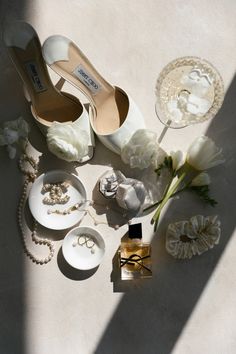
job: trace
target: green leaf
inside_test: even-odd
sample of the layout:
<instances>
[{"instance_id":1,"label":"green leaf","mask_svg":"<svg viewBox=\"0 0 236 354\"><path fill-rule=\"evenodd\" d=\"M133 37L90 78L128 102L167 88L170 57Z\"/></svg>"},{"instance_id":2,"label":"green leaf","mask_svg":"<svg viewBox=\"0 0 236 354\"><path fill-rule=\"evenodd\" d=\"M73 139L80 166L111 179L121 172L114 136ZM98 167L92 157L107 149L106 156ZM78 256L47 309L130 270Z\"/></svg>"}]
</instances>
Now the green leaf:
<instances>
[{"instance_id":1,"label":"green leaf","mask_svg":"<svg viewBox=\"0 0 236 354\"><path fill-rule=\"evenodd\" d=\"M190 186L189 189L196 193L200 198L201 199L206 203L212 206L213 207L218 203L217 201L209 196L209 186L207 185L203 185L205 186Z\"/></svg>"}]
</instances>

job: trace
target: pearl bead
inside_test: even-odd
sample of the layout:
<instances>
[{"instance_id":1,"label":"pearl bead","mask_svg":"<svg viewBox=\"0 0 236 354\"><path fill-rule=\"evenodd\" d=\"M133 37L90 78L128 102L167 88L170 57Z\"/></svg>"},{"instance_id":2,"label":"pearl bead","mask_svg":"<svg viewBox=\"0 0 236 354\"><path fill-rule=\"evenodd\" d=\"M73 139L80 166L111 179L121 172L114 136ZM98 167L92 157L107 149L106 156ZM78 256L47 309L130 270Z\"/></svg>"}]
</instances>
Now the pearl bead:
<instances>
[{"instance_id":1,"label":"pearl bead","mask_svg":"<svg viewBox=\"0 0 236 354\"><path fill-rule=\"evenodd\" d=\"M49 256L43 259L40 259L34 256L28 249L26 243L26 237L24 233L23 222L23 210L26 200L28 184L36 179L38 171L38 162L34 159L26 154L23 154L19 161L19 167L22 172L26 177L22 190L22 195L19 202L18 211L17 215L18 223L21 233L21 239L23 248L25 253L34 263L39 264L45 264L49 262L52 258L54 253L54 247L53 242L47 239L42 239L38 237L36 232L38 224L35 220L34 224L34 228L31 234L31 238L36 244L45 245L49 248ZM23 167L23 162L28 162L33 169L33 171L27 170Z\"/></svg>"}]
</instances>

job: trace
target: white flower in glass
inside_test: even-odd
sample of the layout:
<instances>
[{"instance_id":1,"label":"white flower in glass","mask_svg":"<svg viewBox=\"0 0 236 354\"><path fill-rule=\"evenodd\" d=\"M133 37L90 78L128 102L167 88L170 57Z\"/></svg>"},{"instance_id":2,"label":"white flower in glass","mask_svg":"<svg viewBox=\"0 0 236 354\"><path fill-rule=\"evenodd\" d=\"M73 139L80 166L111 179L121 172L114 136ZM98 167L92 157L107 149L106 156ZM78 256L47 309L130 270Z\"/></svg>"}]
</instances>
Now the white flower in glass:
<instances>
[{"instance_id":1,"label":"white flower in glass","mask_svg":"<svg viewBox=\"0 0 236 354\"><path fill-rule=\"evenodd\" d=\"M21 117L18 118L18 119L11 121L4 122L3 126L0 130L0 146L6 146L10 158L12 159L15 157L16 153L16 147L12 145L15 144L23 145L21 146L24 147L29 131L29 127L27 122Z\"/></svg>"},{"instance_id":2,"label":"white flower in glass","mask_svg":"<svg viewBox=\"0 0 236 354\"><path fill-rule=\"evenodd\" d=\"M145 129L139 129L134 133L130 139L124 146L121 151L121 158L123 161L131 166L131 168L138 168L142 169L147 168L151 165L155 167L159 165L163 160L166 154L160 147L157 141L157 135L155 132Z\"/></svg>"},{"instance_id":3,"label":"white flower in glass","mask_svg":"<svg viewBox=\"0 0 236 354\"><path fill-rule=\"evenodd\" d=\"M168 111L171 113L171 116L174 121L177 122L181 121L183 114L180 108L179 101L175 100L170 100L167 104Z\"/></svg>"},{"instance_id":4,"label":"white flower in glass","mask_svg":"<svg viewBox=\"0 0 236 354\"><path fill-rule=\"evenodd\" d=\"M187 101L186 110L190 113L196 115L202 115L206 113L207 113L211 106L211 103L207 100L199 97L193 94L189 94Z\"/></svg>"},{"instance_id":5,"label":"white flower in glass","mask_svg":"<svg viewBox=\"0 0 236 354\"><path fill-rule=\"evenodd\" d=\"M203 135L199 137L192 143L188 149L187 153L186 162L190 165L195 169L199 171L207 170L208 169L218 165L224 162L225 161L222 154L222 149L217 147L214 142L214 141L209 138L208 137Z\"/></svg>"},{"instance_id":6,"label":"white flower in glass","mask_svg":"<svg viewBox=\"0 0 236 354\"><path fill-rule=\"evenodd\" d=\"M189 74L185 75L181 78L181 84L185 87L179 94L177 99L170 100L167 104L168 111L171 112L172 120L178 123L183 119L183 114L186 112L190 113L194 115L201 116L207 113L211 106L211 102L204 98L203 98L206 94L212 84L211 80L207 74L203 74L200 69L193 69Z\"/></svg>"},{"instance_id":7,"label":"white flower in glass","mask_svg":"<svg viewBox=\"0 0 236 354\"><path fill-rule=\"evenodd\" d=\"M69 162L76 161L80 161L88 152L88 135L86 131L80 129L76 124L72 123L63 124L58 122L53 122L52 126L48 129L47 138L47 142L49 150L58 157Z\"/></svg>"},{"instance_id":8,"label":"white flower in glass","mask_svg":"<svg viewBox=\"0 0 236 354\"><path fill-rule=\"evenodd\" d=\"M190 185L193 186L197 186L197 187L209 185L211 182L211 180L209 174L206 172L202 172L196 176L192 181Z\"/></svg>"},{"instance_id":9,"label":"white flower in glass","mask_svg":"<svg viewBox=\"0 0 236 354\"><path fill-rule=\"evenodd\" d=\"M212 84L210 77L206 74L202 73L203 72L199 69L193 69L192 71L182 77L181 82L190 92L199 97L203 97L207 92Z\"/></svg>"}]
</instances>

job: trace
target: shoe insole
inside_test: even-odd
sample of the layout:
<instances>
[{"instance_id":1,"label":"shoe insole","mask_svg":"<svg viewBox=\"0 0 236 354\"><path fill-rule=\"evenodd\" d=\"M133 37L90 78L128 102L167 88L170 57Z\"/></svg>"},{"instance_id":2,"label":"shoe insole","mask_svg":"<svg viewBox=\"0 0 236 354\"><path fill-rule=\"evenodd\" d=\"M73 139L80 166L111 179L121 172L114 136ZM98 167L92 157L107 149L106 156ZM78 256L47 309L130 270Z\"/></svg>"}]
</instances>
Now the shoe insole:
<instances>
[{"instance_id":1,"label":"shoe insole","mask_svg":"<svg viewBox=\"0 0 236 354\"><path fill-rule=\"evenodd\" d=\"M62 60L56 61L50 65L52 69L82 91L94 106L96 110L96 115L93 119L93 124L95 129L98 134L107 134L112 133L120 127L126 118L129 106L128 98L123 92L109 84L96 70L76 45L70 41L68 51L68 60Z\"/></svg>"},{"instance_id":2,"label":"shoe insole","mask_svg":"<svg viewBox=\"0 0 236 354\"><path fill-rule=\"evenodd\" d=\"M46 124L50 125L50 123L54 121L63 122L75 121L81 115L83 108L79 101L71 95L65 95L55 88L50 79L45 62L42 55L40 42L35 31L35 36L28 41L23 49L17 46L7 44L10 55L25 85L31 99L34 110L38 118L44 120ZM27 31L28 27L32 34L32 28L30 25L23 23L23 31ZM10 35L21 36L19 31ZM25 32L23 32L21 41L25 40L24 39ZM13 43L18 41L13 41Z\"/></svg>"}]
</instances>

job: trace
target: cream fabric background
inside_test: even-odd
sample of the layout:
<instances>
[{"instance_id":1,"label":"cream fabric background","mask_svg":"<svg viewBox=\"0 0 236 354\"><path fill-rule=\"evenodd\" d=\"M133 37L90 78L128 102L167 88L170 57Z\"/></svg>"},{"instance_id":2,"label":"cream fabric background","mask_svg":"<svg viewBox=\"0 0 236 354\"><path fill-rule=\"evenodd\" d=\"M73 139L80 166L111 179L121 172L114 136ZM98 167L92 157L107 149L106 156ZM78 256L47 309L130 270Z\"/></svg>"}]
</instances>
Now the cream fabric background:
<instances>
[{"instance_id":1,"label":"cream fabric background","mask_svg":"<svg viewBox=\"0 0 236 354\"><path fill-rule=\"evenodd\" d=\"M155 100L154 88L156 79L161 69L170 61L180 56L195 55L207 59L215 65L222 75L225 84L226 96L222 110L212 121L180 130L168 130L162 142L162 147L168 151L175 149L186 149L189 143L201 133L206 133L222 146L227 160L224 165L211 171L212 183L211 189L219 204L214 210L204 205L193 196L186 195L168 205L157 233L153 235L150 219L151 215L142 218L144 241L152 241L154 270L153 279L129 284L111 283L112 261L121 239L127 230L126 224L116 231L105 225L98 225L97 229L103 234L106 244L106 254L103 262L96 272L86 274L72 270L64 262L61 253L62 239L65 233L49 233L56 243L56 255L48 265L36 266L23 255L16 222L16 209L20 194L22 178L15 161L9 161L4 150L0 150L1 163L0 264L0 352L6 354L78 354L170 354L234 354L236 350L236 289L235 178L236 170L235 153L236 149L235 136L235 105L236 89L235 74L236 4L234 0L118 0L14 0L2 0L0 4L1 31L6 20L21 19L28 21L35 27L42 42L51 34L62 34L74 40L106 79L128 91L142 110L148 127L161 134L163 127L156 117L154 108ZM222 235L220 243L214 250L190 261L175 261L165 252L164 237L167 224L171 221L184 219L199 213L206 215L217 213L222 221ZM73 166L61 162L48 153L44 140L32 120L28 106L23 96L21 82L12 65L1 40L0 73L0 121L14 119L21 115L32 123L31 140L35 156L42 153L39 171L61 167L73 170ZM110 166L121 169L126 173L135 174L121 163L119 158L97 142L94 159L82 166L75 167L79 176L86 185L90 198L98 177ZM88 216L83 220L82 225L93 225L92 219ZM97 219L106 220L106 215L99 209ZM78 95L77 90L66 84L66 90ZM56 74L52 74L53 80L57 80ZM108 213L107 218L115 218Z\"/></svg>"}]
</instances>

